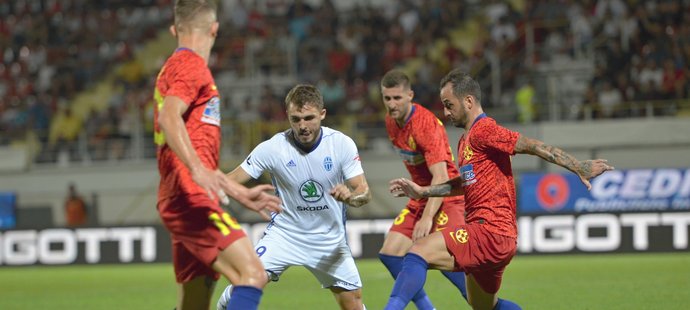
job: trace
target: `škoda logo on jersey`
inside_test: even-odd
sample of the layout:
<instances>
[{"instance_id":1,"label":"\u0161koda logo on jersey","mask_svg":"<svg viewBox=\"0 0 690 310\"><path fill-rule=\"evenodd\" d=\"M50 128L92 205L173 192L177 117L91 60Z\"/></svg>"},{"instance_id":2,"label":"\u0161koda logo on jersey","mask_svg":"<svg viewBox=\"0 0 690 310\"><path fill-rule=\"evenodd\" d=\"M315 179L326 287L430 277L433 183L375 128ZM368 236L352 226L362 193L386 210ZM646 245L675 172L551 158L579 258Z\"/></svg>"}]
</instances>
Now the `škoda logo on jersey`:
<instances>
[{"instance_id":1,"label":"\u0161koda logo on jersey","mask_svg":"<svg viewBox=\"0 0 690 310\"><path fill-rule=\"evenodd\" d=\"M319 201L323 196L323 186L317 182L312 180L309 180L301 184L300 189L300 194L303 200L307 202L312 203Z\"/></svg>"},{"instance_id":2,"label":"\u0161koda logo on jersey","mask_svg":"<svg viewBox=\"0 0 690 310\"><path fill-rule=\"evenodd\" d=\"M464 229L459 229L453 232L449 232L450 236L457 242L458 242L462 244L466 243L468 240L468 232Z\"/></svg>"}]
</instances>

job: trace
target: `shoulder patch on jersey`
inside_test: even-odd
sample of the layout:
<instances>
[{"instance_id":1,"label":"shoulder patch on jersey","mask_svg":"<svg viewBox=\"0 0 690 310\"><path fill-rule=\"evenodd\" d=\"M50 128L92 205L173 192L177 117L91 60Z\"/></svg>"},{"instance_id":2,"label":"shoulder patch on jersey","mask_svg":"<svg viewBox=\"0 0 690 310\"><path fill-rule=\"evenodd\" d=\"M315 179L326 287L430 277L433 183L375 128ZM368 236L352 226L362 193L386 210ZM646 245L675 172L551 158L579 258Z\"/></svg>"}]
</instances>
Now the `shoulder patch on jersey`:
<instances>
[{"instance_id":1,"label":"shoulder patch on jersey","mask_svg":"<svg viewBox=\"0 0 690 310\"><path fill-rule=\"evenodd\" d=\"M201 120L202 122L218 126L220 126L221 117L220 110L220 101L218 97L212 97L206 104Z\"/></svg>"}]
</instances>

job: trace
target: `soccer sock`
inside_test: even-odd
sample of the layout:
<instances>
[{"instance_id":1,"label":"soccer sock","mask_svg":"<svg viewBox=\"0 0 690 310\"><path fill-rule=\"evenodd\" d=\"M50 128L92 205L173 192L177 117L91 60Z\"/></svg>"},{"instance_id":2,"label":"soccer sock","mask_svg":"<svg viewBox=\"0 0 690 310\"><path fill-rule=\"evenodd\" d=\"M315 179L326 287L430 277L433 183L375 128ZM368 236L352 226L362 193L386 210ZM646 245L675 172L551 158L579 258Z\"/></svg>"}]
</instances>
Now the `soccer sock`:
<instances>
[{"instance_id":1,"label":"soccer sock","mask_svg":"<svg viewBox=\"0 0 690 310\"><path fill-rule=\"evenodd\" d=\"M227 310L254 310L258 308L258 305L262 295L262 290L258 288L251 286L234 286L231 296L230 300L227 306Z\"/></svg>"},{"instance_id":2,"label":"soccer sock","mask_svg":"<svg viewBox=\"0 0 690 310\"><path fill-rule=\"evenodd\" d=\"M403 261L403 257L399 256L393 256L379 253L379 258L389 271L395 280L399 273L402 268ZM434 307L425 291L424 292L423 288L412 298L412 302L416 305L417 309L422 310L433 310Z\"/></svg>"},{"instance_id":3,"label":"soccer sock","mask_svg":"<svg viewBox=\"0 0 690 310\"><path fill-rule=\"evenodd\" d=\"M411 299L415 295L422 289L426 280L426 276L428 267L428 263L419 255L413 253L409 253L405 255L402 268L396 279L389 301L384 310L393 310L404 309Z\"/></svg>"},{"instance_id":4,"label":"soccer sock","mask_svg":"<svg viewBox=\"0 0 690 310\"><path fill-rule=\"evenodd\" d=\"M452 282L454 286L456 286L461 293L464 299L467 300L466 282L465 273L463 272L454 272L442 271L442 273L446 278Z\"/></svg>"},{"instance_id":5,"label":"soccer sock","mask_svg":"<svg viewBox=\"0 0 690 310\"><path fill-rule=\"evenodd\" d=\"M523 309L520 306L513 302L508 300L502 299L499 298L496 305L495 305L493 309L496 310L519 310Z\"/></svg>"}]
</instances>

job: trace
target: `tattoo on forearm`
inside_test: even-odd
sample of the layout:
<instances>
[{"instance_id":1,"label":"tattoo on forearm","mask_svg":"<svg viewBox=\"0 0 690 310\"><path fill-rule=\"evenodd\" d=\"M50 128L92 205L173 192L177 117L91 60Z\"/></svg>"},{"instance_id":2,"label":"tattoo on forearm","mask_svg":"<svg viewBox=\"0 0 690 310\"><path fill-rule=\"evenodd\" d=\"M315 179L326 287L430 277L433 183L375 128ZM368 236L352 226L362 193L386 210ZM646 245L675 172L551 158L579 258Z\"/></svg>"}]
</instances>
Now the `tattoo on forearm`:
<instances>
[{"instance_id":1,"label":"tattoo on forearm","mask_svg":"<svg viewBox=\"0 0 690 310\"><path fill-rule=\"evenodd\" d=\"M532 146L535 154L541 157L550 162L561 166L576 173L584 175L588 175L591 170L591 163L581 162L571 155L556 147L544 144L536 144Z\"/></svg>"},{"instance_id":2,"label":"tattoo on forearm","mask_svg":"<svg viewBox=\"0 0 690 310\"><path fill-rule=\"evenodd\" d=\"M429 186L422 194L422 196L427 197L436 197L449 196L453 187L450 184L446 183L442 184L440 184Z\"/></svg>"}]
</instances>

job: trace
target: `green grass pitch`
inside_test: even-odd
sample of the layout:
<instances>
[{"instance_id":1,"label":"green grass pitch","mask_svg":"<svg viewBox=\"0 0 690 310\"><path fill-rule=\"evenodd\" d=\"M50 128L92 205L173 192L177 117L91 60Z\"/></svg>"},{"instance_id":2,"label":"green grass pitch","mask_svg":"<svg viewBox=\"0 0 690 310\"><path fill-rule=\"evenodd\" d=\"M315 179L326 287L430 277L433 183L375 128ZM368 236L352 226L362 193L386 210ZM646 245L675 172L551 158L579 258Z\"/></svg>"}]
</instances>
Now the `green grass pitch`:
<instances>
[{"instance_id":1,"label":"green grass pitch","mask_svg":"<svg viewBox=\"0 0 690 310\"><path fill-rule=\"evenodd\" d=\"M506 271L500 296L515 301L525 309L690 309L690 253L671 254L583 255L561 256L517 256ZM171 264L132 265L110 265L43 267L0 267L0 309L172 309L177 298ZM328 290L321 289L316 280L303 268L295 267L288 270L279 283L272 283L266 288L260 309L337 309L333 298ZM383 265L376 260L357 260L364 285L364 302L370 310L383 309L393 283ZM437 271L430 271L425 288L438 309L469 309L454 287ZM226 281L220 280L214 298L213 306Z\"/></svg>"}]
</instances>

